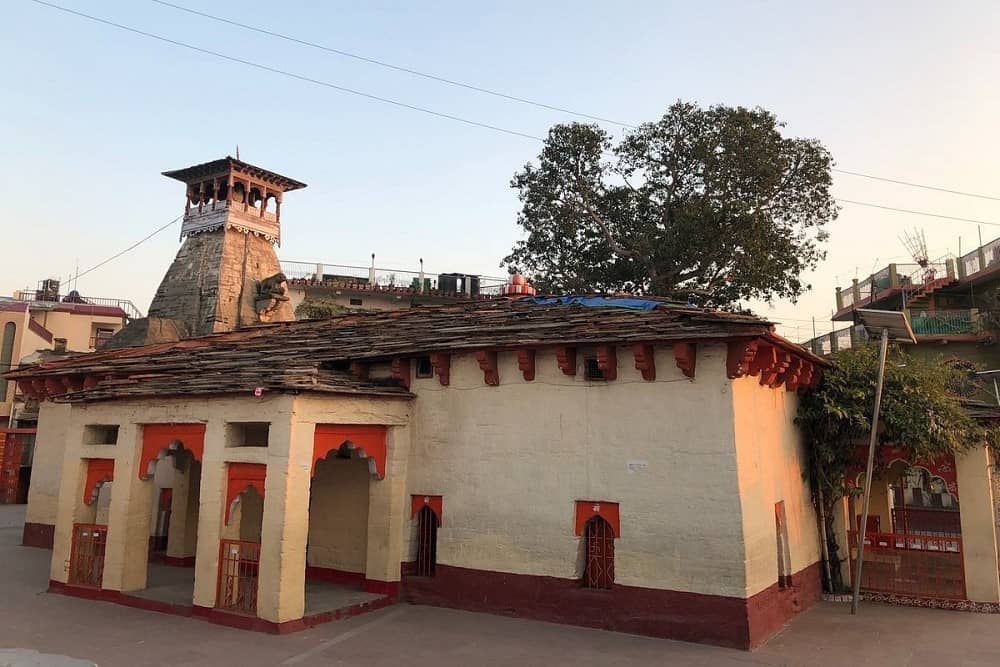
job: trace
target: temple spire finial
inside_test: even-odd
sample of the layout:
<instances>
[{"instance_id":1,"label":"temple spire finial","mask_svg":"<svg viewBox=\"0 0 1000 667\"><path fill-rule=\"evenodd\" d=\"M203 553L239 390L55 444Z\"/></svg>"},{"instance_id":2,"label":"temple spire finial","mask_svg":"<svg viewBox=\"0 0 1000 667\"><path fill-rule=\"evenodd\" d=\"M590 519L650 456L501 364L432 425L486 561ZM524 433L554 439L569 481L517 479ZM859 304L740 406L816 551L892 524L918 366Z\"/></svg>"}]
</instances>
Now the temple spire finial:
<instances>
[{"instance_id":1,"label":"temple spire finial","mask_svg":"<svg viewBox=\"0 0 1000 667\"><path fill-rule=\"evenodd\" d=\"M236 159L239 160L240 158L239 146L237 143L236 148Z\"/></svg>"}]
</instances>

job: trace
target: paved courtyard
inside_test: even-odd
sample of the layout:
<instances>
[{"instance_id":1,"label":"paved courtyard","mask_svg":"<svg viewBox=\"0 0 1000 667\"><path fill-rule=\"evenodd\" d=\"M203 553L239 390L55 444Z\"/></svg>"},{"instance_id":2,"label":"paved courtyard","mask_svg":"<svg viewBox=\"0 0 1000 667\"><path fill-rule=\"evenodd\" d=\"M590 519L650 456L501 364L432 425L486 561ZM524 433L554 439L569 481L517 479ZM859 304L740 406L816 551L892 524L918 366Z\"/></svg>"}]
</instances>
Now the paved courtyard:
<instances>
[{"instance_id":1,"label":"paved courtyard","mask_svg":"<svg viewBox=\"0 0 1000 667\"><path fill-rule=\"evenodd\" d=\"M283 665L396 666L585 665L804 665L827 664L880 665L996 665L1000 659L1000 616L866 605L858 617L851 617L845 604L824 603L803 614L765 647L752 653L502 617L403 604L284 637L239 631L190 619L46 593L49 552L18 546L24 507L0 506L0 667L38 665L122 667L204 665L278 666ZM18 661L9 648L62 656L38 662Z\"/></svg>"}]
</instances>

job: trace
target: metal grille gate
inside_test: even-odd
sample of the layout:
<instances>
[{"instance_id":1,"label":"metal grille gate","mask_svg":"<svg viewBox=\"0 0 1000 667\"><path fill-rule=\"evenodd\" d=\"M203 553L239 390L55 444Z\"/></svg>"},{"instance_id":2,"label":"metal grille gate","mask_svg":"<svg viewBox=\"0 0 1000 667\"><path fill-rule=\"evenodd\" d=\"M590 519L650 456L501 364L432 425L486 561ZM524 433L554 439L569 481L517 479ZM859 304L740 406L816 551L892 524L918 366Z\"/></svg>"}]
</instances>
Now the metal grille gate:
<instances>
[{"instance_id":1,"label":"metal grille gate","mask_svg":"<svg viewBox=\"0 0 1000 667\"><path fill-rule=\"evenodd\" d=\"M614 579L614 535L610 524L603 518L599 516L594 516L585 524L585 546L586 550L583 583L585 587L600 589L611 589Z\"/></svg>"},{"instance_id":2,"label":"metal grille gate","mask_svg":"<svg viewBox=\"0 0 1000 667\"><path fill-rule=\"evenodd\" d=\"M904 533L881 533L869 532L864 535L865 543L864 563L861 586L863 590L921 597L955 599L964 599L966 595L964 577L963 546L961 536L956 536ZM856 575L859 532L849 530L851 576L853 580Z\"/></svg>"},{"instance_id":3,"label":"metal grille gate","mask_svg":"<svg viewBox=\"0 0 1000 667\"><path fill-rule=\"evenodd\" d=\"M219 588L216 608L239 613L256 614L257 602L260 544L251 542L232 540L221 540L220 549L219 578Z\"/></svg>"},{"instance_id":4,"label":"metal grille gate","mask_svg":"<svg viewBox=\"0 0 1000 667\"><path fill-rule=\"evenodd\" d=\"M424 576L429 577L434 575L436 563L436 542L437 518L434 512L430 507L425 505L418 514L418 545L416 567L416 576Z\"/></svg>"},{"instance_id":5,"label":"metal grille gate","mask_svg":"<svg viewBox=\"0 0 1000 667\"><path fill-rule=\"evenodd\" d=\"M69 578L69 583L74 585L100 588L102 584L107 528L106 526L97 524L74 524L72 539Z\"/></svg>"}]
</instances>

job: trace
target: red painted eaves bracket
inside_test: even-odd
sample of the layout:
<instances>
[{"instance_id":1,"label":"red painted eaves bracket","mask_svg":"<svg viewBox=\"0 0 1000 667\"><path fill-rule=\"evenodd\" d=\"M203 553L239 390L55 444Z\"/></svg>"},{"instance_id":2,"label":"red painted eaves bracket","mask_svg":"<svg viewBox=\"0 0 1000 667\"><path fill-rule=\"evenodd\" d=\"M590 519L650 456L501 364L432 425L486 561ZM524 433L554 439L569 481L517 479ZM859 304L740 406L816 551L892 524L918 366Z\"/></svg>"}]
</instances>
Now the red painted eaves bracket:
<instances>
[{"instance_id":1,"label":"red painted eaves bracket","mask_svg":"<svg viewBox=\"0 0 1000 667\"><path fill-rule=\"evenodd\" d=\"M611 345L600 345L596 347L597 357L597 363L598 367L602 372L605 380L612 381L617 379L617 355L615 346Z\"/></svg>"},{"instance_id":2,"label":"red painted eaves bracket","mask_svg":"<svg viewBox=\"0 0 1000 667\"><path fill-rule=\"evenodd\" d=\"M533 381L535 376L535 364L536 350L529 348L517 349L518 366L522 373L525 381Z\"/></svg>"},{"instance_id":3,"label":"red painted eaves bracket","mask_svg":"<svg viewBox=\"0 0 1000 667\"><path fill-rule=\"evenodd\" d=\"M398 381L403 388L410 389L411 383L411 364L410 359L406 358L396 357L392 359L391 366L392 377Z\"/></svg>"},{"instance_id":4,"label":"red painted eaves bracket","mask_svg":"<svg viewBox=\"0 0 1000 667\"><path fill-rule=\"evenodd\" d=\"M633 345L633 353L636 369L640 371L644 380L653 381L656 379L656 372L654 356L654 348L652 344L644 343L637 343Z\"/></svg>"},{"instance_id":5,"label":"red painted eaves bracket","mask_svg":"<svg viewBox=\"0 0 1000 667\"><path fill-rule=\"evenodd\" d=\"M487 385L495 386L499 385L499 377L497 364L498 362L497 352L494 350L478 350L475 354L477 360L484 374L484 380Z\"/></svg>"},{"instance_id":6,"label":"red painted eaves bracket","mask_svg":"<svg viewBox=\"0 0 1000 667\"><path fill-rule=\"evenodd\" d=\"M450 365L451 355L447 353L432 353L430 356L430 362L434 372L438 377L440 385L444 386L448 386L450 382Z\"/></svg>"},{"instance_id":7,"label":"red painted eaves bracket","mask_svg":"<svg viewBox=\"0 0 1000 667\"><path fill-rule=\"evenodd\" d=\"M730 341L727 346L727 378L732 379L741 377L747 374L751 363L755 357L759 343L757 340L752 340L745 339L741 340Z\"/></svg>"},{"instance_id":8,"label":"red painted eaves bracket","mask_svg":"<svg viewBox=\"0 0 1000 667\"><path fill-rule=\"evenodd\" d=\"M576 348L568 346L556 346L555 353L558 365L564 374L568 376L575 376L577 367L576 358Z\"/></svg>"},{"instance_id":9,"label":"red painted eaves bracket","mask_svg":"<svg viewBox=\"0 0 1000 667\"><path fill-rule=\"evenodd\" d=\"M697 350L696 344L692 342L678 342L673 345L673 349L676 365L686 377L694 379L696 372Z\"/></svg>"}]
</instances>

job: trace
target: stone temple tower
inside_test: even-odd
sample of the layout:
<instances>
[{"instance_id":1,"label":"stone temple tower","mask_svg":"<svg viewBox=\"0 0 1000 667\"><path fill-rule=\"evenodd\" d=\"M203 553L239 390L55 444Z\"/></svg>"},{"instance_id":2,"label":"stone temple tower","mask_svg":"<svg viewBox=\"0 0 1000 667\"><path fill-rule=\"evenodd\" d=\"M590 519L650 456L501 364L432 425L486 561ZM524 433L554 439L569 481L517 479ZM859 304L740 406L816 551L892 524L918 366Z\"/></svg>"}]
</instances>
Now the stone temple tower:
<instances>
[{"instance_id":1,"label":"stone temple tower","mask_svg":"<svg viewBox=\"0 0 1000 667\"><path fill-rule=\"evenodd\" d=\"M154 296L146 319L134 321L111 341L114 347L135 346L227 331L260 323L295 320L294 313L285 293L286 287L274 246L280 243L280 216L284 192L306 187L303 183L230 157L163 173L185 184L185 205L181 236L183 243Z\"/></svg>"}]
</instances>

